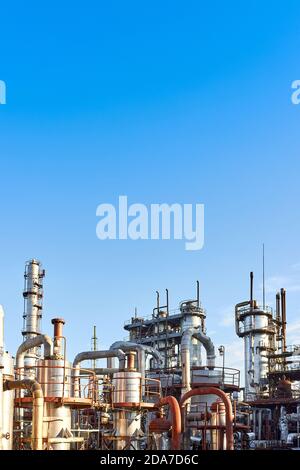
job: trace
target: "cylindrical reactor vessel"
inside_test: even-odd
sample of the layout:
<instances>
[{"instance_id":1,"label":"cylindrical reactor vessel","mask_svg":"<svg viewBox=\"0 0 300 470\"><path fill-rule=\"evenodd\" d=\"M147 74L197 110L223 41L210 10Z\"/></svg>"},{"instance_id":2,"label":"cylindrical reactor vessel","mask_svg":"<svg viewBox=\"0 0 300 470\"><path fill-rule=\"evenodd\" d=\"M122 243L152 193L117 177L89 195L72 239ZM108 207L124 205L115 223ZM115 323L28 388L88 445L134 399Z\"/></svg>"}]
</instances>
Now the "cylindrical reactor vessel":
<instances>
[{"instance_id":1,"label":"cylindrical reactor vessel","mask_svg":"<svg viewBox=\"0 0 300 470\"><path fill-rule=\"evenodd\" d=\"M2 424L0 427L2 434L0 437L1 441L1 450L12 450L13 446L13 426L14 404L14 390L9 390L5 391L1 390L0 396L2 403L0 403L1 411L1 418ZM3 381L8 380L14 380L14 370L13 359L7 352L3 352L1 360L1 369L0 373L2 376Z\"/></svg>"},{"instance_id":2,"label":"cylindrical reactor vessel","mask_svg":"<svg viewBox=\"0 0 300 470\"><path fill-rule=\"evenodd\" d=\"M272 321L272 317L269 312L254 308L249 310L243 317L243 329L241 334L244 338L245 370L245 389L246 399L250 399L259 392L263 393L263 388L267 385L268 363L267 353L275 349L275 328Z\"/></svg>"},{"instance_id":3,"label":"cylindrical reactor vessel","mask_svg":"<svg viewBox=\"0 0 300 470\"><path fill-rule=\"evenodd\" d=\"M141 412L135 408L138 408L141 401L141 382L142 378L141 373L124 371L113 374L112 387L112 398L113 406L119 410L114 410L113 417L115 435L114 446L115 450L121 450L126 449L131 450L135 450L139 449L139 441L135 438L141 429Z\"/></svg>"},{"instance_id":4,"label":"cylindrical reactor vessel","mask_svg":"<svg viewBox=\"0 0 300 470\"><path fill-rule=\"evenodd\" d=\"M43 431L45 440L46 438L54 450L70 450L70 442L64 442L64 439L72 437L71 428L71 408L67 405L63 405L58 401L46 400L50 398L69 398L71 395L71 364L63 359L49 359L38 361L38 380L42 385L44 396L44 413L45 419Z\"/></svg>"}]
</instances>

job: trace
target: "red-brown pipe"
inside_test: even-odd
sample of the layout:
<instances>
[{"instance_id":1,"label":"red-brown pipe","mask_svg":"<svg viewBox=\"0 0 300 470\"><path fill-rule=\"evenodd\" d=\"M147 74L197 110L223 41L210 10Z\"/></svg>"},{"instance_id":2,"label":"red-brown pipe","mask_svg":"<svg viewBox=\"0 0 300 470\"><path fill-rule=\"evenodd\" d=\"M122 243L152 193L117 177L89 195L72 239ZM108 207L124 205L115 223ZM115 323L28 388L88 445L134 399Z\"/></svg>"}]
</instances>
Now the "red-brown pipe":
<instances>
[{"instance_id":1,"label":"red-brown pipe","mask_svg":"<svg viewBox=\"0 0 300 470\"><path fill-rule=\"evenodd\" d=\"M181 413L179 404L175 397L171 396L167 396L160 399L158 406L160 407L168 405L170 409L172 417L172 450L180 450L180 438L182 426L181 425Z\"/></svg>"},{"instance_id":2,"label":"red-brown pipe","mask_svg":"<svg viewBox=\"0 0 300 470\"><path fill-rule=\"evenodd\" d=\"M185 402L190 398L194 396L205 395L217 395L223 402L225 406L226 416L226 432L227 450L234 450L233 429L233 420L232 405L230 400L226 394L221 390L214 387L202 387L200 388L192 389L183 396L180 401L180 407L183 409Z\"/></svg>"},{"instance_id":3,"label":"red-brown pipe","mask_svg":"<svg viewBox=\"0 0 300 470\"><path fill-rule=\"evenodd\" d=\"M63 325L65 324L65 320L61 318L55 318L51 320L51 322L54 326L54 338L61 338L63 335Z\"/></svg>"}]
</instances>

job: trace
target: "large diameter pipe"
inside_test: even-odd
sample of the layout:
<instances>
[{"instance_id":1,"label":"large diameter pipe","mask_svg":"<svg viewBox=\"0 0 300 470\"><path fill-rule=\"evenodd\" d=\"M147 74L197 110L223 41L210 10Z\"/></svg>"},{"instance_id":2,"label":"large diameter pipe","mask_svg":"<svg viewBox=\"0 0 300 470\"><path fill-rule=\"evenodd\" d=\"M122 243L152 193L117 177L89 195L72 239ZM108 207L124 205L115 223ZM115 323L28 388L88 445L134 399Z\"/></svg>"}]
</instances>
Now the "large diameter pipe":
<instances>
[{"instance_id":1,"label":"large diameter pipe","mask_svg":"<svg viewBox=\"0 0 300 470\"><path fill-rule=\"evenodd\" d=\"M163 364L163 359L161 355L157 349L149 346L139 344L132 342L121 341L113 343L109 350L115 350L117 347L126 352L137 352L138 362L138 372L140 372L142 377L142 392L143 394L145 389L144 384L145 379L146 355L151 355L159 364Z\"/></svg>"},{"instance_id":2,"label":"large diameter pipe","mask_svg":"<svg viewBox=\"0 0 300 470\"><path fill-rule=\"evenodd\" d=\"M182 395L188 392L191 388L191 379L190 356L190 349L191 339L195 329L191 328L185 331L182 336L181 343L181 357L182 379Z\"/></svg>"},{"instance_id":3,"label":"large diameter pipe","mask_svg":"<svg viewBox=\"0 0 300 470\"><path fill-rule=\"evenodd\" d=\"M193 337L197 339L204 347L206 351L207 359L207 367L213 369L215 366L215 358L216 358L214 345L211 339L207 336L200 330L196 330L195 334L193 334Z\"/></svg>"},{"instance_id":4,"label":"large diameter pipe","mask_svg":"<svg viewBox=\"0 0 300 470\"><path fill-rule=\"evenodd\" d=\"M190 357L190 352L191 342L192 338L196 338L204 347L206 351L207 359L207 367L213 369L215 366L215 348L213 343L211 339L207 336L200 330L195 328L189 328L183 332L181 343L181 352L182 374L182 393L183 395L189 391L191 387Z\"/></svg>"},{"instance_id":5,"label":"large diameter pipe","mask_svg":"<svg viewBox=\"0 0 300 470\"><path fill-rule=\"evenodd\" d=\"M120 365L120 369L123 369L125 365L125 352L119 349L114 350L90 351L85 351L77 354L73 362L74 389L74 396L78 398L80 395L80 364L84 361L89 360L106 359L114 357L118 357Z\"/></svg>"},{"instance_id":6,"label":"large diameter pipe","mask_svg":"<svg viewBox=\"0 0 300 470\"><path fill-rule=\"evenodd\" d=\"M20 379L24 374L24 365L25 353L29 350L42 345L44 346L44 358L50 358L53 354L53 343L51 338L48 335L40 334L33 338L28 339L20 345L17 351L16 356L16 365Z\"/></svg>"},{"instance_id":7,"label":"large diameter pipe","mask_svg":"<svg viewBox=\"0 0 300 470\"><path fill-rule=\"evenodd\" d=\"M96 376L112 375L121 371L120 370L119 368L94 368L96 369L92 369ZM80 375L87 375L87 372L83 370L81 370L80 373Z\"/></svg>"},{"instance_id":8,"label":"large diameter pipe","mask_svg":"<svg viewBox=\"0 0 300 470\"><path fill-rule=\"evenodd\" d=\"M183 412L185 403L193 396L210 395L217 395L223 402L225 406L226 418L226 442L227 450L233 450L234 446L233 433L233 418L232 405L230 400L228 396L221 390L214 387L203 387L197 388L189 391L181 398L180 402L180 406Z\"/></svg>"},{"instance_id":9,"label":"large diameter pipe","mask_svg":"<svg viewBox=\"0 0 300 470\"><path fill-rule=\"evenodd\" d=\"M44 400L42 388L39 382L35 380L25 379L23 380L6 380L4 383L4 391L19 389L25 389L30 391L33 397L33 404L32 427L32 450L43 450L43 410Z\"/></svg>"},{"instance_id":10,"label":"large diameter pipe","mask_svg":"<svg viewBox=\"0 0 300 470\"><path fill-rule=\"evenodd\" d=\"M167 396L160 399L160 400L157 406L159 407L168 406L170 410L172 419L172 450L180 450L180 438L182 430L182 424L180 407L178 402L175 397L171 396Z\"/></svg>"},{"instance_id":11,"label":"large diameter pipe","mask_svg":"<svg viewBox=\"0 0 300 470\"><path fill-rule=\"evenodd\" d=\"M117 349L121 349L126 352L129 352L136 351L137 353L143 351L145 354L150 355L160 364L164 363L163 362L163 359L161 355L157 349L149 346L143 345L136 343L132 342L120 341L119 342L115 342L110 348L112 350ZM139 364L140 368L141 364Z\"/></svg>"},{"instance_id":12,"label":"large diameter pipe","mask_svg":"<svg viewBox=\"0 0 300 470\"><path fill-rule=\"evenodd\" d=\"M112 350L92 351L87 351L77 354L73 362L73 367L75 368L82 362L86 360L90 360L105 359L113 357L117 357L122 365L124 364L125 358L125 352L120 349L116 349Z\"/></svg>"}]
</instances>

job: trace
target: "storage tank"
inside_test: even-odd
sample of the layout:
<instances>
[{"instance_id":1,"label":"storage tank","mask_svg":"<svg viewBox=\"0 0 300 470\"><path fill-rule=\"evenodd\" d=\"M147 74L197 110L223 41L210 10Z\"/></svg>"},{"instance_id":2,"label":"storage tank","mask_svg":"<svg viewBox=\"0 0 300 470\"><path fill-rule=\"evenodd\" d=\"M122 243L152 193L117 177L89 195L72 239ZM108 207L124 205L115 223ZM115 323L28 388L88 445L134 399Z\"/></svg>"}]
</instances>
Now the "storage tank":
<instances>
[{"instance_id":1,"label":"storage tank","mask_svg":"<svg viewBox=\"0 0 300 470\"><path fill-rule=\"evenodd\" d=\"M114 449L119 450L128 449L135 450L139 450L139 441L134 439L141 429L141 412L137 409L141 401L141 385L142 375L137 372L124 371L113 374L112 387L112 397L113 407L120 409L113 412L113 419L115 434Z\"/></svg>"}]
</instances>

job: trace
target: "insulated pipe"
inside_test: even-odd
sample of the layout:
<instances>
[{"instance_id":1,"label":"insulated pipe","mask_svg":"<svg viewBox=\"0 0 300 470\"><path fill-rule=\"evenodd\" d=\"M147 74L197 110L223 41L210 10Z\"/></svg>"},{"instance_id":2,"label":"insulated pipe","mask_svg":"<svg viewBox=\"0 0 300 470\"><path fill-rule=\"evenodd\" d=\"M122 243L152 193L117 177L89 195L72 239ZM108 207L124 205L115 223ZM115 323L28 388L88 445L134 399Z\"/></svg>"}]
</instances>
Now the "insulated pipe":
<instances>
[{"instance_id":1,"label":"insulated pipe","mask_svg":"<svg viewBox=\"0 0 300 470\"><path fill-rule=\"evenodd\" d=\"M115 373L121 372L119 368L96 368L92 370L94 372L96 376L111 375L112 375ZM87 371L83 370L80 370L80 375L87 375Z\"/></svg>"},{"instance_id":2,"label":"insulated pipe","mask_svg":"<svg viewBox=\"0 0 300 470\"><path fill-rule=\"evenodd\" d=\"M118 358L120 362L121 368L124 368L125 364L125 352L121 350L117 348L113 350L91 351L87 351L77 354L73 362L73 367L75 368L82 362L86 360L91 360L104 359L113 357L117 357Z\"/></svg>"},{"instance_id":3,"label":"insulated pipe","mask_svg":"<svg viewBox=\"0 0 300 470\"><path fill-rule=\"evenodd\" d=\"M180 450L180 437L182 430L182 422L180 408L179 404L175 397L171 396L167 396L160 399L157 406L160 407L165 406L169 406L172 418L172 450Z\"/></svg>"},{"instance_id":4,"label":"insulated pipe","mask_svg":"<svg viewBox=\"0 0 300 470\"><path fill-rule=\"evenodd\" d=\"M143 380L145 377L145 365L146 361L145 354L152 355L156 361L162 364L163 362L162 356L160 354L156 349L149 346L146 346L139 344L131 342L123 342L119 341L111 345L110 350L120 349L126 352L137 352L138 358L138 370L141 374Z\"/></svg>"},{"instance_id":5,"label":"insulated pipe","mask_svg":"<svg viewBox=\"0 0 300 470\"><path fill-rule=\"evenodd\" d=\"M51 357L53 354L53 343L51 338L47 335L40 334L35 337L28 339L20 345L17 351L16 356L16 365L20 379L24 374L24 363L25 353L29 350L44 344L44 357L47 358Z\"/></svg>"},{"instance_id":6,"label":"insulated pipe","mask_svg":"<svg viewBox=\"0 0 300 470\"><path fill-rule=\"evenodd\" d=\"M73 362L74 389L74 396L79 398L80 392L79 380L80 376L80 366L81 362L88 360L106 359L109 358L116 357L119 359L120 369L124 369L125 365L125 352L119 349L115 349L113 350L91 351L87 351L77 354Z\"/></svg>"},{"instance_id":7,"label":"insulated pipe","mask_svg":"<svg viewBox=\"0 0 300 470\"><path fill-rule=\"evenodd\" d=\"M196 338L204 347L206 351L207 359L207 368L215 368L215 350L214 345L210 338L204 334L201 330L194 328L189 328L183 332L181 343L181 353L182 375L182 393L183 395L189 391L191 387L190 357L190 347L192 338Z\"/></svg>"},{"instance_id":8,"label":"insulated pipe","mask_svg":"<svg viewBox=\"0 0 300 470\"><path fill-rule=\"evenodd\" d=\"M197 339L204 347L206 351L207 359L207 367L212 370L215 366L215 357L216 359L215 352L215 348L213 343L211 339L207 336L200 330L196 330L195 334L193 334L193 337Z\"/></svg>"},{"instance_id":9,"label":"insulated pipe","mask_svg":"<svg viewBox=\"0 0 300 470\"><path fill-rule=\"evenodd\" d=\"M185 330L182 336L181 341L181 356L182 378L182 396L186 394L191 388L191 380L190 357L190 348L191 340L193 335L196 330L194 328L190 328Z\"/></svg>"},{"instance_id":10,"label":"insulated pipe","mask_svg":"<svg viewBox=\"0 0 300 470\"><path fill-rule=\"evenodd\" d=\"M225 406L226 416L226 442L227 450L233 450L234 446L233 431L233 418L232 405L230 400L228 396L221 390L214 387L203 387L197 388L189 391L181 398L180 402L180 406L183 412L184 405L188 399L194 396L209 395L217 395L223 402Z\"/></svg>"},{"instance_id":11,"label":"insulated pipe","mask_svg":"<svg viewBox=\"0 0 300 470\"><path fill-rule=\"evenodd\" d=\"M6 380L4 383L4 391L19 389L25 390L24 389L28 390L32 393L33 399L32 429L32 450L43 450L43 410L44 400L42 388L39 382L35 380L25 379L23 380Z\"/></svg>"}]
</instances>

